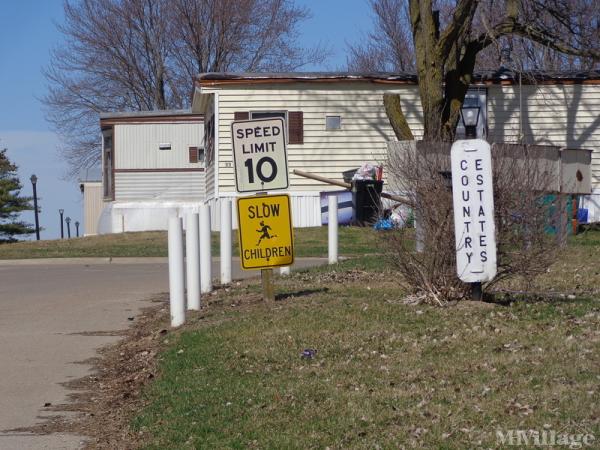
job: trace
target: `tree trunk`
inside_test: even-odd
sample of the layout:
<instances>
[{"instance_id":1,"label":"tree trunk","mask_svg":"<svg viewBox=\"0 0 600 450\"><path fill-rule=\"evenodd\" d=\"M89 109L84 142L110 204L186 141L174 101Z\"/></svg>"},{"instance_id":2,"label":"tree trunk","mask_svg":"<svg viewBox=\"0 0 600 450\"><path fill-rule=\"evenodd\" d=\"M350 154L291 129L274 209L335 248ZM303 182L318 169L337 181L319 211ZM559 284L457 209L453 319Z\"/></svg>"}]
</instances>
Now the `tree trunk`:
<instances>
[{"instance_id":1,"label":"tree trunk","mask_svg":"<svg viewBox=\"0 0 600 450\"><path fill-rule=\"evenodd\" d=\"M384 104L387 116L398 140L414 140L414 136L407 121L402 109L399 94L384 94Z\"/></svg>"}]
</instances>

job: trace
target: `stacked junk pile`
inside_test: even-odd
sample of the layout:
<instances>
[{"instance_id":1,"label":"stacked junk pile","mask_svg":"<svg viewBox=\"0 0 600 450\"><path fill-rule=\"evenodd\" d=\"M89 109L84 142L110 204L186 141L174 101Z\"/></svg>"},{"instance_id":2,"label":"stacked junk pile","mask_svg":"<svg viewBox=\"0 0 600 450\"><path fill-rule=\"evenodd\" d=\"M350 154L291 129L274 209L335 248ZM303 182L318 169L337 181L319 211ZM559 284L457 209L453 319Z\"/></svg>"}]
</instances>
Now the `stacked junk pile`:
<instances>
[{"instance_id":1,"label":"stacked junk pile","mask_svg":"<svg viewBox=\"0 0 600 450\"><path fill-rule=\"evenodd\" d=\"M323 224L327 224L327 195L337 195L339 199L340 217L339 224L349 224L357 226L373 226L379 229L388 229L398 226L403 226L408 222L407 218L410 213L408 200L398 195L383 192L383 166L364 163L361 167L342 172L344 182L299 170L294 170L294 174L345 188L346 191L326 192L322 193L321 206ZM382 198L395 202L390 208L383 208Z\"/></svg>"},{"instance_id":2,"label":"stacked junk pile","mask_svg":"<svg viewBox=\"0 0 600 450\"><path fill-rule=\"evenodd\" d=\"M344 182L295 169L294 174L344 188L344 191L322 193L321 206L323 224L327 224L327 195L337 195L340 214L339 223L360 226L372 226L378 229L389 229L397 227L412 226L413 222L411 202L403 196L383 191L383 166L365 163L361 167L342 172ZM591 192L591 150L571 149L549 146L525 145L512 145L516 148L534 150L541 164L549 164L552 169L556 185L553 191L569 195L565 213L572 224L568 232L575 234L580 227L588 224L586 199ZM402 142L390 142L388 150L392 152L400 150ZM414 141L410 143L418 148L424 143ZM499 144L495 144L491 147L493 153ZM385 209L381 198L388 200L385 204Z\"/></svg>"}]
</instances>

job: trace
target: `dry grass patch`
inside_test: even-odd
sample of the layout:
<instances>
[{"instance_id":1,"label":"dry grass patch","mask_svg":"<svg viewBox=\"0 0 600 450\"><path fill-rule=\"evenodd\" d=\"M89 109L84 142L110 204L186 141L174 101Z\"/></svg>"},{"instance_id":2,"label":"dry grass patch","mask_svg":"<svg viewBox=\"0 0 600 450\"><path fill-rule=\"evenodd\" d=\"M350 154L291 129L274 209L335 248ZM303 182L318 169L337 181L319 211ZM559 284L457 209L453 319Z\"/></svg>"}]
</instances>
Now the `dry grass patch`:
<instances>
[{"instance_id":1,"label":"dry grass patch","mask_svg":"<svg viewBox=\"0 0 600 450\"><path fill-rule=\"evenodd\" d=\"M374 272L355 262L331 272L323 269L302 273L278 281L280 300L269 306L260 302L259 285L250 283L218 294L206 315L179 336L160 364L161 375L147 393L149 404L133 422L145 448L374 448L417 447L434 448L498 447L496 430L525 429L586 430L599 436L597 367L600 363L600 301L587 299L559 302L514 303L507 307L464 304L459 307L441 308L403 305L403 293L397 291L393 273ZM301 358L303 349L316 349L314 358Z\"/></svg>"}]
</instances>

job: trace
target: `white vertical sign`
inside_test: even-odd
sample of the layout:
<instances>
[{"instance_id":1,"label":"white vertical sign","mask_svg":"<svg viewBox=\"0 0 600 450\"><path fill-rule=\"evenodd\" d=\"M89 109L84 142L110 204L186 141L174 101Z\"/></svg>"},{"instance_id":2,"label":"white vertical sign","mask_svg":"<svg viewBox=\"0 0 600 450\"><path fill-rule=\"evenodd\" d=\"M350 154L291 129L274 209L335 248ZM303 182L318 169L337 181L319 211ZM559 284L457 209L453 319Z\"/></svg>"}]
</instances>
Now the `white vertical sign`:
<instances>
[{"instance_id":1,"label":"white vertical sign","mask_svg":"<svg viewBox=\"0 0 600 450\"><path fill-rule=\"evenodd\" d=\"M491 150L490 146L486 141L477 139L457 140L452 146L451 153L452 180L454 215L457 265L457 274L462 281L470 283L491 281L497 273L492 171Z\"/></svg>"}]
</instances>

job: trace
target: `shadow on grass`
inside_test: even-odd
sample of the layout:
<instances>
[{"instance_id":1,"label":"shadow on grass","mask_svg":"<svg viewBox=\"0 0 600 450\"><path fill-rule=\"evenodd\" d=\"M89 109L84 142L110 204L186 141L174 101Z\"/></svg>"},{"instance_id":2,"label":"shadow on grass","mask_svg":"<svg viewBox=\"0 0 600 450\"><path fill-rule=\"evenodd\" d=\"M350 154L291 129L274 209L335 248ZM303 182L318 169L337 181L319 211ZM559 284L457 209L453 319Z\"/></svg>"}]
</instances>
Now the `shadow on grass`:
<instances>
[{"instance_id":1,"label":"shadow on grass","mask_svg":"<svg viewBox=\"0 0 600 450\"><path fill-rule=\"evenodd\" d=\"M291 292L276 294L275 299L277 301L283 301L288 300L293 298L307 296L320 293L325 293L330 290L327 288L318 288L316 289L307 289L294 292Z\"/></svg>"},{"instance_id":2,"label":"shadow on grass","mask_svg":"<svg viewBox=\"0 0 600 450\"><path fill-rule=\"evenodd\" d=\"M570 294L555 292L536 292L514 291L493 291L488 293L484 293L484 297L483 301L487 303L491 303L502 306L509 306L515 303L528 303L532 304L537 303L551 303L556 304L567 303L571 304L577 302L579 303L592 301L591 297L583 296L577 296Z\"/></svg>"}]
</instances>

